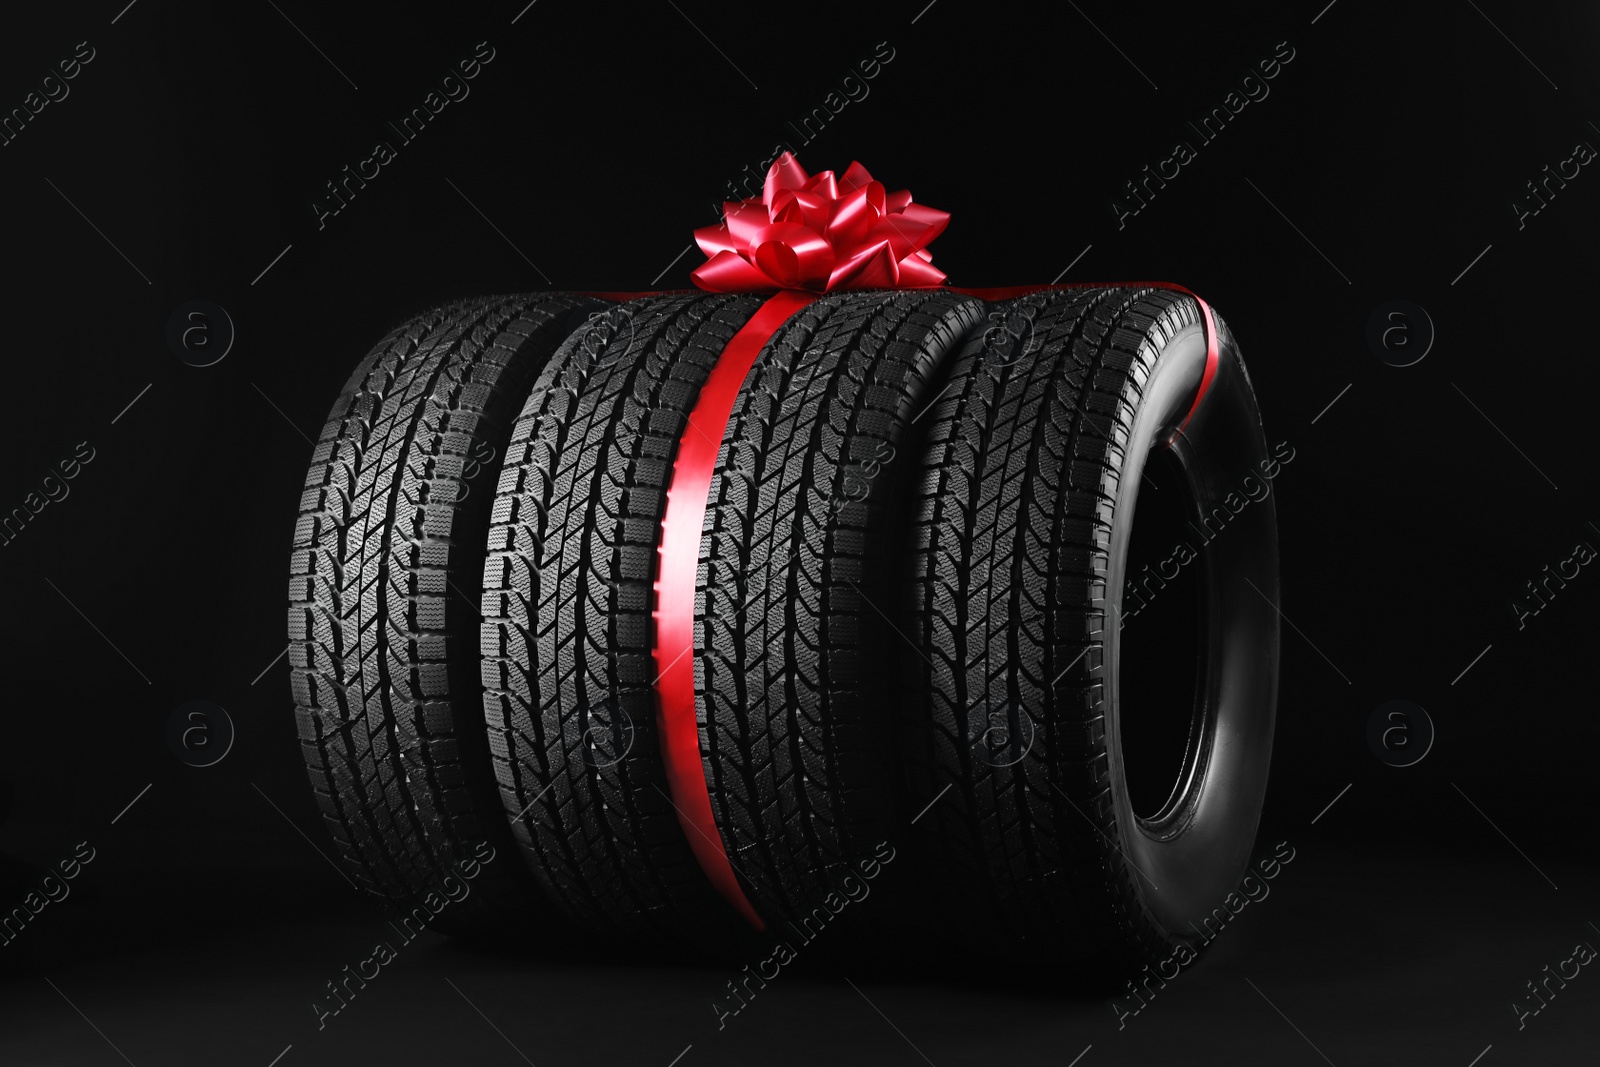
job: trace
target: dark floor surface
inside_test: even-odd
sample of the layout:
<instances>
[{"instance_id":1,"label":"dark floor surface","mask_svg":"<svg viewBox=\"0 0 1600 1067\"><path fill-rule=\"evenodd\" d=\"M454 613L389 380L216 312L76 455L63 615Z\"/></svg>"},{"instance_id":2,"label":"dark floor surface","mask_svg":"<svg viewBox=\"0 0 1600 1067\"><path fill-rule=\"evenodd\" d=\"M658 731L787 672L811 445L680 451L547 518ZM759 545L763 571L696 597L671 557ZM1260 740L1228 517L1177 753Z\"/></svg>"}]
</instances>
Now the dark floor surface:
<instances>
[{"instance_id":1,"label":"dark floor surface","mask_svg":"<svg viewBox=\"0 0 1600 1067\"><path fill-rule=\"evenodd\" d=\"M1546 964L1556 968L1580 940L1598 944L1600 871L1541 858L1537 868L1496 838L1484 838L1484 857L1472 862L1319 842L1310 829L1263 899L1244 908L1200 960L1120 1022L1109 998L1061 989L1017 988L992 963L958 958L811 960L786 969L720 1029L712 1006L737 966L608 960L605 946L572 944L532 957L486 953L430 933L400 947L396 958L320 1030L310 1004L343 966L363 959L377 939L397 940L369 906L351 893L334 902L309 900L307 887L263 882L242 893L256 902L257 923L209 935L205 927L230 913L226 902L196 899L188 922L163 903L184 887L152 885L71 897L51 906L6 951L10 974L0 982L0 1065L245 1065L452 1064L516 1065L905 1064L1187 1064L1575 1065L1596 1063L1600 979L1585 968L1520 1029L1511 1002Z\"/></svg>"}]
</instances>

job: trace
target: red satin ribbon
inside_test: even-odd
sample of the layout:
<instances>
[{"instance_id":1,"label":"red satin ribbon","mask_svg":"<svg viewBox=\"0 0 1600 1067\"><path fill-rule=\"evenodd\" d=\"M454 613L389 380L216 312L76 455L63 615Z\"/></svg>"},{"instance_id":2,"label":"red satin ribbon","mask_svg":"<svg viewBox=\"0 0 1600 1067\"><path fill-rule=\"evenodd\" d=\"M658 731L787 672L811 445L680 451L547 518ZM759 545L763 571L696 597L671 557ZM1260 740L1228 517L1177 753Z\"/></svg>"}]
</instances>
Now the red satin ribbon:
<instances>
[{"instance_id":1,"label":"red satin ribbon","mask_svg":"<svg viewBox=\"0 0 1600 1067\"><path fill-rule=\"evenodd\" d=\"M653 655L657 666L658 729L669 792L690 847L714 888L758 931L766 926L744 893L730 861L713 814L701 754L694 667L696 591L703 522L718 455L735 402L749 371L771 337L795 312L818 299L819 293L787 288L771 295L728 343L702 387L679 440L662 521ZM1165 282L1108 283L1119 286L1161 288L1183 292L1196 300L1203 311L1207 341L1207 361L1195 399L1179 428L1186 426L1215 377L1218 355L1215 321L1207 303L1184 287ZM989 288L940 288L986 300L1003 300L1043 291L1087 287L1085 283ZM617 299L646 294L594 294Z\"/></svg>"},{"instance_id":2,"label":"red satin ribbon","mask_svg":"<svg viewBox=\"0 0 1600 1067\"><path fill-rule=\"evenodd\" d=\"M696 586L703 522L718 455L735 402L747 375L766 343L792 314L817 299L818 294L784 289L769 298L727 344L701 389L681 435L668 485L660 548L654 654L657 666L658 726L670 794L689 843L701 867L720 894L758 930L764 929L763 921L740 887L712 812L700 750L694 666Z\"/></svg>"},{"instance_id":3,"label":"red satin ribbon","mask_svg":"<svg viewBox=\"0 0 1600 1067\"><path fill-rule=\"evenodd\" d=\"M1219 359L1217 332L1213 312L1204 300L1191 293L1203 312L1204 326L1207 342L1206 362L1200 383L1194 400L1174 436L1181 435L1199 407L1203 398L1211 386L1217 371Z\"/></svg>"}]
</instances>

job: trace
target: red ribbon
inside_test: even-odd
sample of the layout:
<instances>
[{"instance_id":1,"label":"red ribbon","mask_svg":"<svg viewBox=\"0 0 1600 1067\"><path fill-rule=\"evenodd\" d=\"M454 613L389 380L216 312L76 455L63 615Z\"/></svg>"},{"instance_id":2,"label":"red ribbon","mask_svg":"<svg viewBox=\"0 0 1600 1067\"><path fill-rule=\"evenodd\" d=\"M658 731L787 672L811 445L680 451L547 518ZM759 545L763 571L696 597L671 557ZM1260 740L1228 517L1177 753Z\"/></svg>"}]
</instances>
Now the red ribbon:
<instances>
[{"instance_id":1,"label":"red ribbon","mask_svg":"<svg viewBox=\"0 0 1600 1067\"><path fill-rule=\"evenodd\" d=\"M932 265L926 246L943 231L949 220L948 213L914 203L907 189L890 193L855 161L838 181L830 170L811 177L787 151L771 164L761 196L724 204L724 224L695 230L695 240L710 259L691 273L696 286L714 292L747 292L795 288L815 292L871 288L904 288L941 285L947 276Z\"/></svg>"},{"instance_id":2,"label":"red ribbon","mask_svg":"<svg viewBox=\"0 0 1600 1067\"><path fill-rule=\"evenodd\" d=\"M670 794L691 849L714 887L757 929L765 925L743 892L729 860L713 814L701 756L694 669L696 584L703 522L718 455L733 408L749 370L772 335L793 313L818 298L812 293L786 289L769 298L727 344L700 391L679 440L662 521L654 654L657 666L658 730Z\"/></svg>"}]
</instances>

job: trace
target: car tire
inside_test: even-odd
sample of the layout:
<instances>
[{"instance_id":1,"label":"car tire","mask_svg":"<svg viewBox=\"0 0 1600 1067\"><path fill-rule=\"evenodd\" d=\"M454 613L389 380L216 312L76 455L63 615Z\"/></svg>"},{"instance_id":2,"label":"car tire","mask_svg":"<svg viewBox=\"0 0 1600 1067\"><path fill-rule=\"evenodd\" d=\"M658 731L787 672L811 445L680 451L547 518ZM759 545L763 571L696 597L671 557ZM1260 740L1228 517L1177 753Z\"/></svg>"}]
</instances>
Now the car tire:
<instances>
[{"instance_id":1,"label":"car tire","mask_svg":"<svg viewBox=\"0 0 1600 1067\"><path fill-rule=\"evenodd\" d=\"M855 894L863 875L895 856L901 826L894 707L902 699L893 668L909 642L892 617L899 590L895 578L912 480L920 473L913 438L944 373L984 319L982 301L948 291L867 291L826 295L796 313L766 344L739 392L726 428L706 507L698 577L695 657L702 765L717 826L745 893L768 922L824 922Z\"/></svg>"},{"instance_id":2,"label":"car tire","mask_svg":"<svg viewBox=\"0 0 1600 1067\"><path fill-rule=\"evenodd\" d=\"M543 371L519 419L499 485L484 574L483 677L494 768L517 841L536 876L572 916L593 932L628 937L637 942L740 928L699 866L672 804L658 736L652 613L658 547L676 445L701 386L728 342L762 303L749 295L670 294L631 300L598 317L595 329L564 344Z\"/></svg>"},{"instance_id":3,"label":"car tire","mask_svg":"<svg viewBox=\"0 0 1600 1067\"><path fill-rule=\"evenodd\" d=\"M959 361L933 414L911 537L902 624L925 655L902 656L911 693L905 731L910 803L927 806L916 827L937 914L974 949L1037 961L1093 958L1121 969L1185 959L1238 885L1251 856L1270 760L1278 663L1278 572L1274 503L1248 488L1274 474L1256 403L1237 345L1222 320L1192 296L1163 288L1112 286L1046 290L994 305L984 343ZM1161 708L1134 700L1125 645L1148 620L1122 624L1136 590L1153 591L1145 572L1128 574L1131 537L1142 492L1151 499L1171 492L1195 530L1219 529L1194 552L1198 607L1191 662L1156 651L1142 662L1181 680L1183 697ZM1130 796L1128 755L1159 729L1174 730L1180 766L1160 810L1137 810ZM1149 464L1172 466L1177 475L1158 493L1146 475Z\"/></svg>"}]
</instances>

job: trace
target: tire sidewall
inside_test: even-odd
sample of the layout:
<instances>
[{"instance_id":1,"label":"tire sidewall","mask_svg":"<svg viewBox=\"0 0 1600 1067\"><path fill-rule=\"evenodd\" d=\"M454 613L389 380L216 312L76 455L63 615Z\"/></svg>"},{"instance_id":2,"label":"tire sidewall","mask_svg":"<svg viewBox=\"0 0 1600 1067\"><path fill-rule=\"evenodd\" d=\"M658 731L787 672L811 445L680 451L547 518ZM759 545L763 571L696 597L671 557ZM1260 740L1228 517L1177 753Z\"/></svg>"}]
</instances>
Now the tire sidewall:
<instances>
[{"instance_id":1,"label":"tire sidewall","mask_svg":"<svg viewBox=\"0 0 1600 1067\"><path fill-rule=\"evenodd\" d=\"M1104 705L1111 799L1122 855L1143 912L1168 943L1199 941L1203 922L1225 906L1249 863L1267 781L1275 710L1278 658L1276 518L1272 495L1256 501L1240 494L1242 480L1260 474L1270 460L1255 400L1236 345L1221 328L1215 377L1180 431L1206 359L1205 327L1196 323L1178 331L1162 348L1142 389L1111 500L1106 576ZM1196 701L1198 735L1185 764L1177 796L1155 821L1139 817L1132 808L1123 759L1122 730L1138 727L1121 700L1121 620L1130 541L1146 462L1151 452L1169 442L1183 470L1196 536L1213 532L1203 521L1222 507L1229 519L1201 544L1203 634L1199 648L1202 667ZM1236 513L1223 501L1246 500Z\"/></svg>"}]
</instances>

